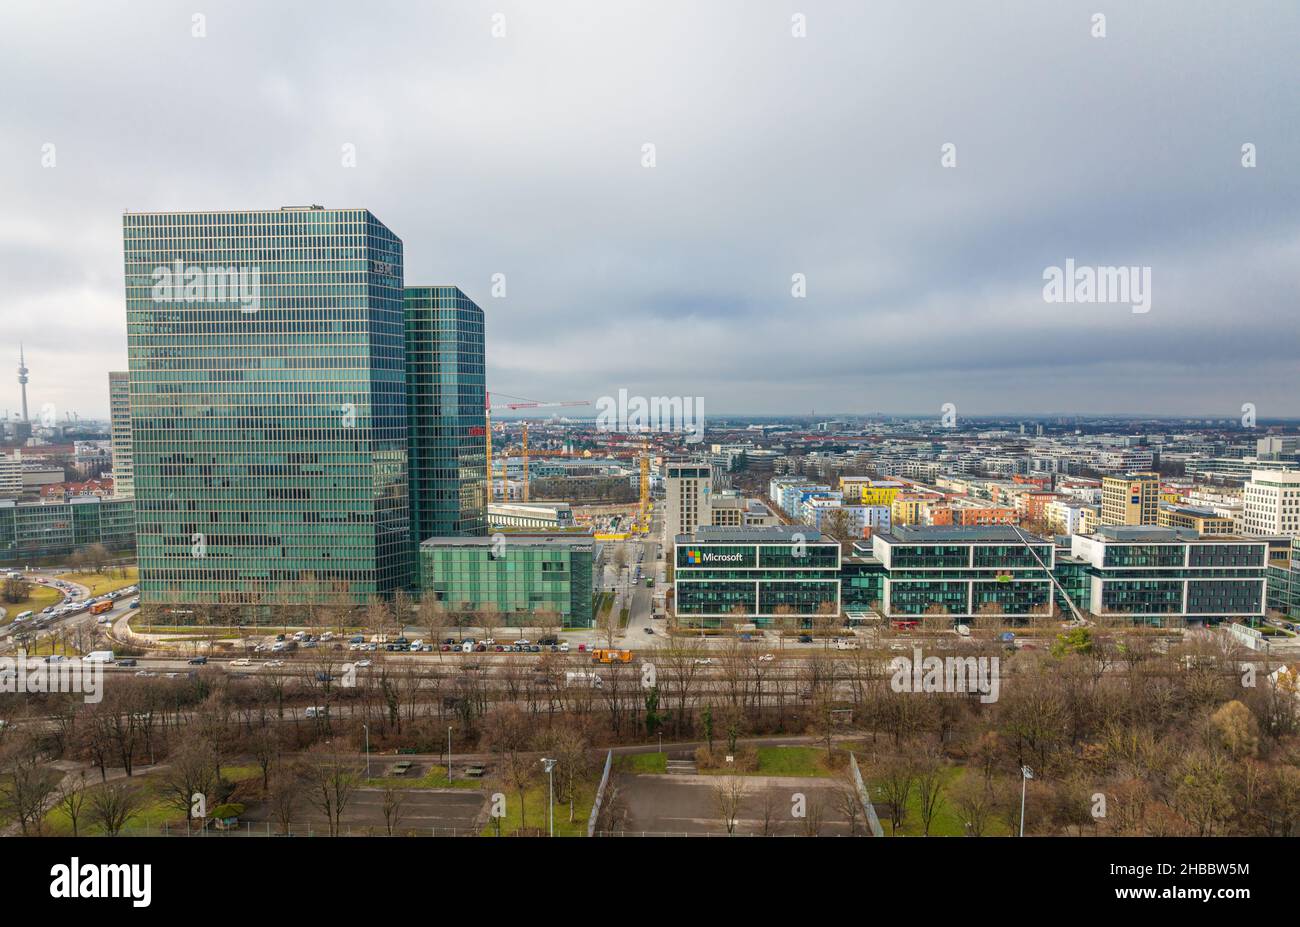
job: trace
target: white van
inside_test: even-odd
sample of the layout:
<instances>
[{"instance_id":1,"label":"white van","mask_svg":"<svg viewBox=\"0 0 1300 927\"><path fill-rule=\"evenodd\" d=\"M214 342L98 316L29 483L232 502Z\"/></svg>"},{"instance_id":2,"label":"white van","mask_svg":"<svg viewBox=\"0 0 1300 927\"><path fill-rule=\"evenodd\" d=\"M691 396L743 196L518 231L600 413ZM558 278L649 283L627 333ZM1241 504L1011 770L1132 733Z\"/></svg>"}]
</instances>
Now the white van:
<instances>
[{"instance_id":1,"label":"white van","mask_svg":"<svg viewBox=\"0 0 1300 927\"><path fill-rule=\"evenodd\" d=\"M85 663L113 663L113 651L109 650L93 650L80 659Z\"/></svg>"},{"instance_id":2,"label":"white van","mask_svg":"<svg viewBox=\"0 0 1300 927\"><path fill-rule=\"evenodd\" d=\"M313 706L305 709L305 717L309 719L320 718L324 718L326 715L326 706Z\"/></svg>"},{"instance_id":3,"label":"white van","mask_svg":"<svg viewBox=\"0 0 1300 927\"><path fill-rule=\"evenodd\" d=\"M460 649L465 653L470 653L474 652L474 643L471 641L467 641L462 644Z\"/></svg>"},{"instance_id":4,"label":"white van","mask_svg":"<svg viewBox=\"0 0 1300 927\"><path fill-rule=\"evenodd\" d=\"M29 610L20 613L15 617L14 621L21 621L29 619L33 616L33 612Z\"/></svg>"}]
</instances>

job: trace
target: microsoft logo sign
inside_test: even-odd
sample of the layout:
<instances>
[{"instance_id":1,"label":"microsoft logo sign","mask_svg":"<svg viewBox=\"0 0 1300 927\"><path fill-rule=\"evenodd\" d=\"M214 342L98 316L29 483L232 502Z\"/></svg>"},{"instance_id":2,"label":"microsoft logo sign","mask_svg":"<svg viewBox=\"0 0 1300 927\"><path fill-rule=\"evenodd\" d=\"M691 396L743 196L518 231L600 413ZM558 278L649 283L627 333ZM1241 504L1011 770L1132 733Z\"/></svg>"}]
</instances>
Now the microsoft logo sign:
<instances>
[{"instance_id":1,"label":"microsoft logo sign","mask_svg":"<svg viewBox=\"0 0 1300 927\"><path fill-rule=\"evenodd\" d=\"M742 553L724 554L702 551L698 549L686 549L686 565L702 565L708 563L741 563L745 557Z\"/></svg>"}]
</instances>

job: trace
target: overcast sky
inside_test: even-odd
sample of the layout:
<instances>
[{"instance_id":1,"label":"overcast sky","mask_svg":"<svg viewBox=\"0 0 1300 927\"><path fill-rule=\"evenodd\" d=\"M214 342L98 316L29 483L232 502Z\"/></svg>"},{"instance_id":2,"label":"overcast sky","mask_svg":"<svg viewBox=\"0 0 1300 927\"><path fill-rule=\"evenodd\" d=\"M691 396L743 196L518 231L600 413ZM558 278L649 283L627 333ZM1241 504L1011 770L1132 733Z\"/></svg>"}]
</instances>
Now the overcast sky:
<instances>
[{"instance_id":1,"label":"overcast sky","mask_svg":"<svg viewBox=\"0 0 1300 927\"><path fill-rule=\"evenodd\" d=\"M6 0L0 8L0 409L17 407L17 342L26 343L32 405L106 414L108 370L126 368L121 211L280 207L289 203L369 208L404 240L407 284L458 284L486 310L489 390L565 401L617 394L703 396L707 413L934 412L950 401L963 413L1121 412L1239 416L1242 402L1255 402L1260 418L1300 415L1300 5L1291 0L1228 3L1175 0L826 2L813 0L339 2ZM1043 270L1072 258L1079 265L1150 266L1152 307L1044 301ZM491 298L494 273L506 274L507 298ZM792 274L805 274L807 298L792 297ZM1244 143L1256 145L1257 167L1242 167ZM941 166L943 144L956 145L956 167ZM355 144L356 167L342 167L342 145ZM206 37L193 38L195 10L205 15ZM806 15L806 37L794 38L793 14ZM1105 38L1093 37L1095 12L1105 12ZM45 144L55 145L56 167L41 166ZM643 167L644 144L655 145L655 167ZM493 37L494 14L504 15L505 37Z\"/></svg>"}]
</instances>

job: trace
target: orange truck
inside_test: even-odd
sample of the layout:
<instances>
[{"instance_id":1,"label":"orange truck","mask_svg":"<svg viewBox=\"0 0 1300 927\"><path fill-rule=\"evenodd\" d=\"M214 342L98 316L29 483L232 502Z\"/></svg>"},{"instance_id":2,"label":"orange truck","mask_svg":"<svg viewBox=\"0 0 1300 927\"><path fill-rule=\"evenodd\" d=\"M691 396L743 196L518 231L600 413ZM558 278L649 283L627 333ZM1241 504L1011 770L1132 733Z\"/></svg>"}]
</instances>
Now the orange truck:
<instances>
[{"instance_id":1,"label":"orange truck","mask_svg":"<svg viewBox=\"0 0 1300 927\"><path fill-rule=\"evenodd\" d=\"M109 611L113 608L113 602L109 601L102 601L92 605L89 610L90 614L95 615L103 614Z\"/></svg>"},{"instance_id":2,"label":"orange truck","mask_svg":"<svg viewBox=\"0 0 1300 927\"><path fill-rule=\"evenodd\" d=\"M633 655L632 651L627 650L598 648L591 651L593 663L602 663L606 664L619 663L630 663Z\"/></svg>"}]
</instances>

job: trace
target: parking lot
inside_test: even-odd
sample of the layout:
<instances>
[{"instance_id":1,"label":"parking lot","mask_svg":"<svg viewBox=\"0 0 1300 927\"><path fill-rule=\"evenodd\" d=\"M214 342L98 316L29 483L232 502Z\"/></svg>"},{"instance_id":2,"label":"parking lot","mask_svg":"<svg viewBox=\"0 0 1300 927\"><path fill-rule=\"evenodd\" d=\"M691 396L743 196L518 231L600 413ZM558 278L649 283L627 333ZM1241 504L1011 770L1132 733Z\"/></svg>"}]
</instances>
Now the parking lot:
<instances>
[{"instance_id":1,"label":"parking lot","mask_svg":"<svg viewBox=\"0 0 1300 927\"><path fill-rule=\"evenodd\" d=\"M486 823L488 792L468 789L452 789L440 790L420 788L402 791L403 798L395 832L425 835L467 836L477 833ZM343 834L363 835L369 831L385 833L384 790L377 788L362 788L353 793L345 808L342 818ZM295 814L293 830L296 834L310 825L313 832L328 832L325 816L304 800ZM252 803L241 816L241 820L255 824L269 822L274 831L278 826L267 803ZM374 772L380 776L385 770L377 763Z\"/></svg>"}]
</instances>

